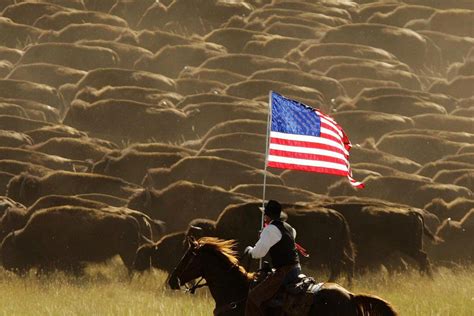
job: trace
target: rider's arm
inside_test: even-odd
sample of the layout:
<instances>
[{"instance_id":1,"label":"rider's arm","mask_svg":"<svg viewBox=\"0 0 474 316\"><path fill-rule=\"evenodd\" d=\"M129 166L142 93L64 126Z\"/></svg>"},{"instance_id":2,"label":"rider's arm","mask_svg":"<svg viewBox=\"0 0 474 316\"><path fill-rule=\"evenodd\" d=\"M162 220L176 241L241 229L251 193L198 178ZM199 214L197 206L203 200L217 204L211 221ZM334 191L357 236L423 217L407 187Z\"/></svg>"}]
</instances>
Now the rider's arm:
<instances>
[{"instance_id":1,"label":"rider's arm","mask_svg":"<svg viewBox=\"0 0 474 316\"><path fill-rule=\"evenodd\" d=\"M296 239L296 230L292 227L291 227L293 239Z\"/></svg>"},{"instance_id":2,"label":"rider's arm","mask_svg":"<svg viewBox=\"0 0 474 316\"><path fill-rule=\"evenodd\" d=\"M250 251L252 258L257 259L264 257L268 253L269 249L279 241L282 237L280 230L274 225L267 225L262 231L260 238L257 242L255 246Z\"/></svg>"}]
</instances>

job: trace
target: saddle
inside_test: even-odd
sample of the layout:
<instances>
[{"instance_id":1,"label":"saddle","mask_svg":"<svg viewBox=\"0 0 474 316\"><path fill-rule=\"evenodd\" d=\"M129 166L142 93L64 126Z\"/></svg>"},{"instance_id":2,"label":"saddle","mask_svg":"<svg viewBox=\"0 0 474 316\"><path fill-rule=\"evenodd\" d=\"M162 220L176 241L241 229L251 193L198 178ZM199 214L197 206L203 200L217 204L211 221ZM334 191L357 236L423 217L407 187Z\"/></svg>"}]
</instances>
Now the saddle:
<instances>
[{"instance_id":1,"label":"saddle","mask_svg":"<svg viewBox=\"0 0 474 316\"><path fill-rule=\"evenodd\" d=\"M282 287L276 295L264 305L272 309L280 309L282 315L291 316L298 316L307 315L309 312L313 303L315 293L322 287L323 283L317 283L314 279L301 273L295 281Z\"/></svg>"}]
</instances>

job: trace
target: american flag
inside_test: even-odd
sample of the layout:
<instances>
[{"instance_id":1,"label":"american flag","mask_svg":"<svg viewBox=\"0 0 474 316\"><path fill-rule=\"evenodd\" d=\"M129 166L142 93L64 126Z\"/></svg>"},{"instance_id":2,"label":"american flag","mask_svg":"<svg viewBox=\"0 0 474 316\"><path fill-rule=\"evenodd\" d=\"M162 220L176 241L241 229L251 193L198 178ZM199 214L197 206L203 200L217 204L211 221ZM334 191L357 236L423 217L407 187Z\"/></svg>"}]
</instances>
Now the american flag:
<instances>
[{"instance_id":1,"label":"american flag","mask_svg":"<svg viewBox=\"0 0 474 316\"><path fill-rule=\"evenodd\" d=\"M351 147L351 143L341 127L330 117L315 109L296 101L284 97L275 92L271 92L271 126L267 162L267 166L286 169L293 169L348 177L352 187L363 188L364 184L353 179L349 161L349 151Z\"/></svg>"}]
</instances>

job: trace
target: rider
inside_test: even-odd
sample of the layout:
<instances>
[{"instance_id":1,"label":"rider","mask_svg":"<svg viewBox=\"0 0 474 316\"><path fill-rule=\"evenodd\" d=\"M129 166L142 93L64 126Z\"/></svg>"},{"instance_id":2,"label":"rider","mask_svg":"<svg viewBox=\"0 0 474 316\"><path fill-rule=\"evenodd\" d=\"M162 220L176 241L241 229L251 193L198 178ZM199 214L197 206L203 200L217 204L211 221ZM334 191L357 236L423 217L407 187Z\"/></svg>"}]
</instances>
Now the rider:
<instances>
[{"instance_id":1,"label":"rider","mask_svg":"<svg viewBox=\"0 0 474 316\"><path fill-rule=\"evenodd\" d=\"M301 267L299 263L299 259L295 244L296 230L282 219L282 208L279 202L274 200L270 200L264 204L264 220L267 225L262 231L259 239L254 247L248 246L245 250L245 254L249 254L255 259L263 258L269 251L275 272L259 284L250 290L247 301L245 315L264 315L264 311L261 307L262 303L272 298L278 291L281 285L290 283L295 280L301 272Z\"/></svg>"}]
</instances>

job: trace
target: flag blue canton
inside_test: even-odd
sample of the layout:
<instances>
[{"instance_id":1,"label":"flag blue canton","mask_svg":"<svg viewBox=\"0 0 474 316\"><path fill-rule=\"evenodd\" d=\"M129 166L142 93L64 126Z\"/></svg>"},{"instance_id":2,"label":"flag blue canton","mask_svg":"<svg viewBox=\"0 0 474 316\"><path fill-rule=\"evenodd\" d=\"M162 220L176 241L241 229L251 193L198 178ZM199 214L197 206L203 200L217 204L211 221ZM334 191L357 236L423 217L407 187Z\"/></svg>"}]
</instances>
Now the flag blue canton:
<instances>
[{"instance_id":1,"label":"flag blue canton","mask_svg":"<svg viewBox=\"0 0 474 316\"><path fill-rule=\"evenodd\" d=\"M320 137L321 131L321 119L314 109L301 103L284 97L275 92L272 92L272 114L271 131L292 134L304 135Z\"/></svg>"}]
</instances>

